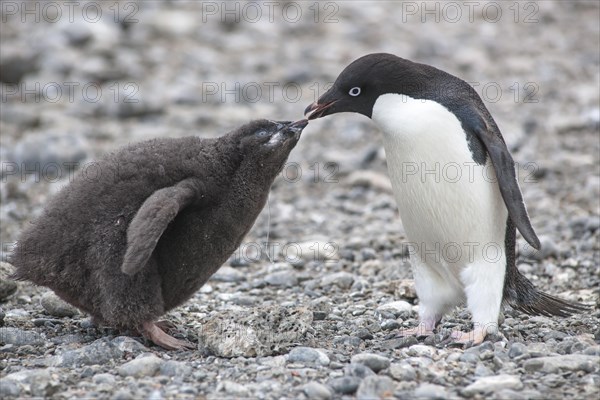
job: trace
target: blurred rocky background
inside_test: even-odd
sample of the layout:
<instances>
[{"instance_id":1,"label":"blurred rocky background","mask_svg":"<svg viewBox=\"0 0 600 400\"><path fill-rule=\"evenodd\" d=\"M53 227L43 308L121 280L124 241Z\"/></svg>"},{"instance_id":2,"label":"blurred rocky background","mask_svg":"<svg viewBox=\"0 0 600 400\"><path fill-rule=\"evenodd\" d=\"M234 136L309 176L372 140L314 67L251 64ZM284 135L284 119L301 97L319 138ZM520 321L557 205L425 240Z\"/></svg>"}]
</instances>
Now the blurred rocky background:
<instances>
[{"instance_id":1,"label":"blurred rocky background","mask_svg":"<svg viewBox=\"0 0 600 400\"><path fill-rule=\"evenodd\" d=\"M157 137L218 136L254 118L296 120L350 61L368 53L383 51L439 67L471 83L489 107L520 166L521 185L534 227L542 238L543 250L533 254L519 237L519 267L541 290L597 305L600 279L600 89L600 7L596 1L448 2L330 1L225 2L195 1L127 1L89 2L1 1L0 50L0 160L0 226L1 256L4 261L23 227L39 214L47 200L78 171L93 170L93 159L124 144ZM392 339L395 330L416 324L418 302L414 296L403 231L390 190L380 135L369 119L344 114L311 123L274 186L270 202L240 250L192 300L169 315L184 335L200 344L197 352L169 353L109 329L93 329L84 315L64 305L44 289L5 280L9 265L2 264L0 290L0 397L179 398L194 397L327 398L347 395L361 398L396 397L594 398L598 396L599 314L597 308L588 314L565 319L531 318L507 309L500 336L472 349L449 348L440 343ZM468 327L469 314L462 308L444 320L442 328ZM239 337L239 345L218 341L224 332L253 332Z\"/></svg>"}]
</instances>

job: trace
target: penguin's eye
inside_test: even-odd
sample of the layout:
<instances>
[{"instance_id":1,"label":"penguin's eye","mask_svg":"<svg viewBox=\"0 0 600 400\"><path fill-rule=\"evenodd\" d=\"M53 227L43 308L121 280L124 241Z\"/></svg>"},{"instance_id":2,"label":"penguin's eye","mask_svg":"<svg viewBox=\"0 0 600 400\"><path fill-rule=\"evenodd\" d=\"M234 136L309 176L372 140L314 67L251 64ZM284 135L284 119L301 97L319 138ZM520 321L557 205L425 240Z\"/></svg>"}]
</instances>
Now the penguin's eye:
<instances>
[{"instance_id":1,"label":"penguin's eye","mask_svg":"<svg viewBox=\"0 0 600 400\"><path fill-rule=\"evenodd\" d=\"M257 134L254 134L258 137L265 137L269 134L268 133L266 130L262 130L255 133Z\"/></svg>"},{"instance_id":2,"label":"penguin's eye","mask_svg":"<svg viewBox=\"0 0 600 400\"><path fill-rule=\"evenodd\" d=\"M354 87L349 91L349 95L355 97L361 94L361 88L359 87Z\"/></svg>"}]
</instances>

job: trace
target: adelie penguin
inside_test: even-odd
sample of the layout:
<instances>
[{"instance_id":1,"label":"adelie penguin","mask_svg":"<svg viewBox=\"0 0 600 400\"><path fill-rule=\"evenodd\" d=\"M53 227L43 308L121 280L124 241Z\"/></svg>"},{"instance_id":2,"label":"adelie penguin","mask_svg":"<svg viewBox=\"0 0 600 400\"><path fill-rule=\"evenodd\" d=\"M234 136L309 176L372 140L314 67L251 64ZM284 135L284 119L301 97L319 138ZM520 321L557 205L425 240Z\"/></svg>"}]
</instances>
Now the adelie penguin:
<instances>
[{"instance_id":1,"label":"adelie penguin","mask_svg":"<svg viewBox=\"0 0 600 400\"><path fill-rule=\"evenodd\" d=\"M531 225L515 174L515 164L496 123L473 88L461 79L428 65L416 63L390 54L369 54L354 61L340 74L331 88L304 112L312 119L342 112L360 113L372 119L382 132L389 173L399 212L411 250L411 262L419 304L420 325L400 335L426 335L431 333L444 314L465 301L472 315L474 329L470 332L454 331L451 336L458 342L481 343L486 335L497 331L500 309L503 302L529 314L565 316L588 309L584 305L563 300L537 290L517 269L515 263L515 226L530 245L539 250L540 243ZM441 172L451 167L453 171L445 176Z\"/></svg>"},{"instance_id":2,"label":"adelie penguin","mask_svg":"<svg viewBox=\"0 0 600 400\"><path fill-rule=\"evenodd\" d=\"M252 226L266 201L270 187L298 140L307 120L292 123L256 120L217 139L186 138L150 140L127 146L95 162L94 173L81 173L50 202L41 216L24 230L10 260L16 268L14 278L33 282L51 288L61 298L91 315L95 323L120 328L137 330L156 344L168 349L191 348L190 343L173 338L161 329L167 324L155 322L158 317L189 299L233 253Z\"/></svg>"}]
</instances>

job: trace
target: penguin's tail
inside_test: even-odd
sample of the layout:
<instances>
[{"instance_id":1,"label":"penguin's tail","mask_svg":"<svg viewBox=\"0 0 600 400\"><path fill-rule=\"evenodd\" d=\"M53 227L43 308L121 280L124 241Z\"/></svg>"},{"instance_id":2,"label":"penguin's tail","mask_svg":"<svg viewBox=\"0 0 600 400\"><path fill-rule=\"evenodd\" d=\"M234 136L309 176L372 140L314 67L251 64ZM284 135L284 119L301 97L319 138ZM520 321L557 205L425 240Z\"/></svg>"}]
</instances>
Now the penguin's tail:
<instances>
[{"instance_id":1,"label":"penguin's tail","mask_svg":"<svg viewBox=\"0 0 600 400\"><path fill-rule=\"evenodd\" d=\"M576 314L590 311L592 307L582 303L568 301L548 294L538 290L534 286L530 281L517 270L515 265L515 271L511 271L513 275L511 280L506 283L504 290L504 301L512 307L525 313L531 315L537 315L567 317Z\"/></svg>"}]
</instances>

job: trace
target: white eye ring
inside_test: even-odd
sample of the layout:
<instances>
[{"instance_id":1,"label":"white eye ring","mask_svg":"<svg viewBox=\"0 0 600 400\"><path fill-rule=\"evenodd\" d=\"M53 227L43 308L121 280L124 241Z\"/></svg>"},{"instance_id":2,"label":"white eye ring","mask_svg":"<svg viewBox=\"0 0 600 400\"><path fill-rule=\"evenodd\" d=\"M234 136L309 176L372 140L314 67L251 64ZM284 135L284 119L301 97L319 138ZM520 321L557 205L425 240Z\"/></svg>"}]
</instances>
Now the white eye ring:
<instances>
[{"instance_id":1,"label":"white eye ring","mask_svg":"<svg viewBox=\"0 0 600 400\"><path fill-rule=\"evenodd\" d=\"M359 87L354 87L349 91L349 95L355 97L361 94L361 88Z\"/></svg>"}]
</instances>

